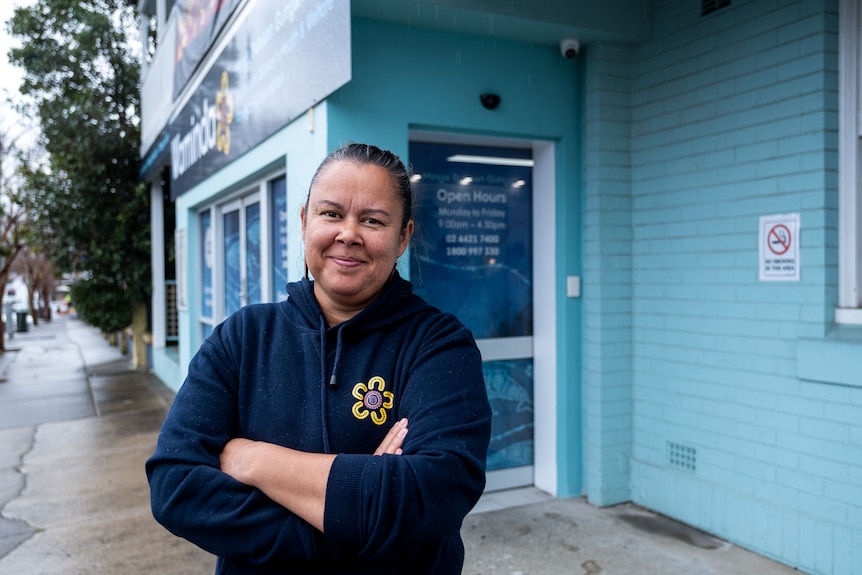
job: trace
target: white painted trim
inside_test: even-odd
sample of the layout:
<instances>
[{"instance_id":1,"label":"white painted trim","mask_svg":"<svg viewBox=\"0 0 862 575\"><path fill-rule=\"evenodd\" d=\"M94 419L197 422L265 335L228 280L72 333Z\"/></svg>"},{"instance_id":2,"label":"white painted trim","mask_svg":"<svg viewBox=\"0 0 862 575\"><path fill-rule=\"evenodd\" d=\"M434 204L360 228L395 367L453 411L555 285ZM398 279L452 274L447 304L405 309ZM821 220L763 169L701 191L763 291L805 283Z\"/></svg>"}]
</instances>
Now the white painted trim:
<instances>
[{"instance_id":1,"label":"white painted trim","mask_svg":"<svg viewBox=\"0 0 862 575\"><path fill-rule=\"evenodd\" d=\"M151 300L152 312L152 340L154 348L166 348L166 292L165 279L164 208L163 188L159 182L150 183L150 217L152 288Z\"/></svg>"},{"instance_id":2,"label":"white painted trim","mask_svg":"<svg viewBox=\"0 0 862 575\"><path fill-rule=\"evenodd\" d=\"M862 307L862 241L862 205L860 187L860 122L861 107L859 101L862 78L858 71L860 62L860 13L859 0L842 0L840 4L839 31L839 308L836 312L836 319L848 315L840 309L850 310Z\"/></svg>"},{"instance_id":3,"label":"white painted trim","mask_svg":"<svg viewBox=\"0 0 862 575\"><path fill-rule=\"evenodd\" d=\"M533 155L535 162L533 173L533 257L534 339L534 485L552 495L558 494L558 447L557 390L559 386L557 368L557 310L556 227L555 223L556 205L556 186L555 144L546 140L533 143Z\"/></svg>"},{"instance_id":4,"label":"white painted trim","mask_svg":"<svg viewBox=\"0 0 862 575\"><path fill-rule=\"evenodd\" d=\"M511 489L518 487L533 486L534 466L526 466L514 468L491 471L487 472L485 492L491 492Z\"/></svg>"},{"instance_id":5,"label":"white painted trim","mask_svg":"<svg viewBox=\"0 0 862 575\"><path fill-rule=\"evenodd\" d=\"M187 228L176 228L174 233L175 243L175 260L176 290L176 297L175 301L178 312L188 312L188 251Z\"/></svg>"},{"instance_id":6,"label":"white painted trim","mask_svg":"<svg viewBox=\"0 0 862 575\"><path fill-rule=\"evenodd\" d=\"M271 182L278 176L269 176L260 182L258 195L260 202L259 228L260 238L260 252L259 256L261 264L260 290L262 302L274 302L273 285L273 268L276 264L275 258L272 252L273 230L271 225L272 217L271 211L272 203L272 187Z\"/></svg>"},{"instance_id":7,"label":"white painted trim","mask_svg":"<svg viewBox=\"0 0 862 575\"><path fill-rule=\"evenodd\" d=\"M858 308L835 308L835 323L840 324L857 324L862 325L862 309Z\"/></svg>"},{"instance_id":8,"label":"white painted trim","mask_svg":"<svg viewBox=\"0 0 862 575\"><path fill-rule=\"evenodd\" d=\"M483 361L494 361L504 359L512 359L531 358L534 356L533 347L533 337L529 336L522 337L495 338L487 339L478 339L476 342L482 356Z\"/></svg>"}]
</instances>

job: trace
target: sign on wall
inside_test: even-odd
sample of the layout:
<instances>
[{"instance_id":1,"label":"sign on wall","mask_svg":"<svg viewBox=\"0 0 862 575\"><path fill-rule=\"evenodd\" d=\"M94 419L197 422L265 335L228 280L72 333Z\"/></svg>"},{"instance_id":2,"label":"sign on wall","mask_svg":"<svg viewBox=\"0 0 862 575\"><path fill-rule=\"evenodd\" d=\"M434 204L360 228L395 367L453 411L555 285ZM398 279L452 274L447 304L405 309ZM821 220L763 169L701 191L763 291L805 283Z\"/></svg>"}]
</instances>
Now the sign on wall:
<instances>
[{"instance_id":1,"label":"sign on wall","mask_svg":"<svg viewBox=\"0 0 862 575\"><path fill-rule=\"evenodd\" d=\"M176 42L176 50L174 56L174 99L180 93L224 25L241 0L178 0L174 6L177 13Z\"/></svg>"},{"instance_id":2,"label":"sign on wall","mask_svg":"<svg viewBox=\"0 0 862 575\"><path fill-rule=\"evenodd\" d=\"M759 252L760 256L759 277L760 281L800 281L799 247L800 215L796 213L792 214L760 216L759 237Z\"/></svg>"},{"instance_id":3,"label":"sign on wall","mask_svg":"<svg viewBox=\"0 0 862 575\"><path fill-rule=\"evenodd\" d=\"M259 0L206 74L186 105L169 124L171 171L171 195L174 199L231 162L290 122L350 80L351 76L350 31L350 6L348 0Z\"/></svg>"}]
</instances>

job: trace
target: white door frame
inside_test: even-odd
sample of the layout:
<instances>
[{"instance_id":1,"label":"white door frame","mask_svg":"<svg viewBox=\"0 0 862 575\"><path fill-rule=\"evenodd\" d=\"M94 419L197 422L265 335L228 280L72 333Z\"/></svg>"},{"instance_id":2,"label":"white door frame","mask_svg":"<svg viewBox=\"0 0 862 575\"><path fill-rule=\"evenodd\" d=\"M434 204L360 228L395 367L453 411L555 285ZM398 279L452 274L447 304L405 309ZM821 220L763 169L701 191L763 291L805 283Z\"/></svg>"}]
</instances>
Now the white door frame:
<instances>
[{"instance_id":1,"label":"white door frame","mask_svg":"<svg viewBox=\"0 0 862 575\"><path fill-rule=\"evenodd\" d=\"M550 141L450 133L441 131L411 130L409 134L410 141L526 148L532 148L534 161L533 174L533 301L534 331L532 339L534 370L534 464L531 470L532 478L524 477L514 478L516 482L530 483L555 496L557 492L557 348L556 286L557 282L556 257L556 180L555 143ZM492 491L498 488L496 480L492 475L485 490ZM489 355L483 350L483 359L494 359ZM502 476L507 485L513 478ZM514 474L523 473L516 468Z\"/></svg>"}]
</instances>

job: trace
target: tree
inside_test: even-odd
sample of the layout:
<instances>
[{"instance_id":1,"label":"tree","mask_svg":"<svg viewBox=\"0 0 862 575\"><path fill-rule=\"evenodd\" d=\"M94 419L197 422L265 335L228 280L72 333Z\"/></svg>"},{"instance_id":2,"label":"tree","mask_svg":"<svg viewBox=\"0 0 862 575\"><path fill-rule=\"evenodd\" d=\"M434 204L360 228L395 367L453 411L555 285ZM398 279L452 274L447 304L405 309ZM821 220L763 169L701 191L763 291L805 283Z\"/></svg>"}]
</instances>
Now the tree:
<instances>
[{"instance_id":1,"label":"tree","mask_svg":"<svg viewBox=\"0 0 862 575\"><path fill-rule=\"evenodd\" d=\"M4 132L0 132L0 329L0 351L5 351L6 314L4 312L3 301L11 269L19 255L25 248L24 239L27 233L27 225L26 210L21 201L19 191L14 184L14 173L11 168L14 150L14 141Z\"/></svg>"},{"instance_id":2,"label":"tree","mask_svg":"<svg viewBox=\"0 0 862 575\"><path fill-rule=\"evenodd\" d=\"M55 277L53 263L36 247L26 244L13 263L10 271L22 277L28 289L28 309L36 326L40 319L51 320L51 305ZM42 303L41 307L36 307L36 300L37 294Z\"/></svg>"},{"instance_id":3,"label":"tree","mask_svg":"<svg viewBox=\"0 0 862 575\"><path fill-rule=\"evenodd\" d=\"M47 154L46 164L26 167L23 171L28 195L27 206L41 246L60 271L73 272L82 279L78 293L83 299L92 294L94 302L77 301L85 309L95 310L100 302L109 301L119 304L98 313L82 314L82 319L107 332L132 322L132 305L146 302L150 289L149 196L139 177L139 66L131 43L135 34L135 0L39 0L33 6L16 8L7 28L21 45L9 51L10 61L23 69L25 75L19 91L28 98L24 111L38 117L41 129L40 142Z\"/></svg>"}]
</instances>

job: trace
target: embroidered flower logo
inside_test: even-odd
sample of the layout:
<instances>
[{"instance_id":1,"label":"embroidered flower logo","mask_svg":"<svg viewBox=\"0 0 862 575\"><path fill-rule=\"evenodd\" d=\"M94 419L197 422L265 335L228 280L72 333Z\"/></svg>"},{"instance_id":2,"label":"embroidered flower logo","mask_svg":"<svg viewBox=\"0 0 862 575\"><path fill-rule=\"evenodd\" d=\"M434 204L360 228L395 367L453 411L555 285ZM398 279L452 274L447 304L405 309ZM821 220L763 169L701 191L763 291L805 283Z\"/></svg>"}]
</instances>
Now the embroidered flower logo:
<instances>
[{"instance_id":1,"label":"embroidered flower logo","mask_svg":"<svg viewBox=\"0 0 862 575\"><path fill-rule=\"evenodd\" d=\"M382 377L376 376L369 380L368 384L360 382L355 385L352 391L352 395L358 400L352 407L352 411L355 417L360 420L367 418L370 415L373 422L377 425L381 425L385 423L387 419L387 410L393 408L394 397L393 393L389 391L385 391L385 382Z\"/></svg>"}]
</instances>

